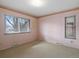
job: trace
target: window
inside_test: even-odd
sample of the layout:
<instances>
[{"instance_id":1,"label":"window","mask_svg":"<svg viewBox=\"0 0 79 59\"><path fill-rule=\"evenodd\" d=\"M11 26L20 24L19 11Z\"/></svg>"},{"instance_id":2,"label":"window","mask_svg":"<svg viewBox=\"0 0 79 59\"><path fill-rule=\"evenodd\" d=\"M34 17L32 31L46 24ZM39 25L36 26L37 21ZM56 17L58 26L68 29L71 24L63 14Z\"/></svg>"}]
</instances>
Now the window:
<instances>
[{"instance_id":1,"label":"window","mask_svg":"<svg viewBox=\"0 0 79 59\"><path fill-rule=\"evenodd\" d=\"M26 32L30 32L30 20L23 18L19 17L9 16L6 15L4 19L5 19L5 32L8 33L19 33Z\"/></svg>"},{"instance_id":2,"label":"window","mask_svg":"<svg viewBox=\"0 0 79 59\"><path fill-rule=\"evenodd\" d=\"M76 16L68 16L70 17L66 17L65 20L65 37L69 39L76 39Z\"/></svg>"}]
</instances>

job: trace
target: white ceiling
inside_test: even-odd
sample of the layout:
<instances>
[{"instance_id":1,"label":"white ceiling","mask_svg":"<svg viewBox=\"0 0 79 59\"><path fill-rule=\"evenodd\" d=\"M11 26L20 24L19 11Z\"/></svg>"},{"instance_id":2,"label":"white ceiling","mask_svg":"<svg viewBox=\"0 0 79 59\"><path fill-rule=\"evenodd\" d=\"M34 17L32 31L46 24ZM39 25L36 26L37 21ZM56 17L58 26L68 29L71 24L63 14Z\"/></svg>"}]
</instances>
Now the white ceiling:
<instances>
[{"instance_id":1,"label":"white ceiling","mask_svg":"<svg viewBox=\"0 0 79 59\"><path fill-rule=\"evenodd\" d=\"M0 5L5 7L8 8L22 12L27 14L28 13L29 14L37 17L47 15L53 13L67 10L72 9L78 7L79 7L79 0L40 0L43 1L44 5L43 3L43 6L37 7L31 5L30 2L31 1L33 0L0 0Z\"/></svg>"}]
</instances>

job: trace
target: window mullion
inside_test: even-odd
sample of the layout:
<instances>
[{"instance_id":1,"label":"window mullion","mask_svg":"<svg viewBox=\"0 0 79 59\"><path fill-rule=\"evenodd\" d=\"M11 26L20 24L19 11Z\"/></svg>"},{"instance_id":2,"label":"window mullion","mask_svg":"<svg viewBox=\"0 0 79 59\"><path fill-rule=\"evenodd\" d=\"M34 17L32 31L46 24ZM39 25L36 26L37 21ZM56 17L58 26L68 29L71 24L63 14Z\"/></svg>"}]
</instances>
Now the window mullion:
<instances>
[{"instance_id":1,"label":"window mullion","mask_svg":"<svg viewBox=\"0 0 79 59\"><path fill-rule=\"evenodd\" d=\"M20 32L20 24L18 19L18 32Z\"/></svg>"}]
</instances>

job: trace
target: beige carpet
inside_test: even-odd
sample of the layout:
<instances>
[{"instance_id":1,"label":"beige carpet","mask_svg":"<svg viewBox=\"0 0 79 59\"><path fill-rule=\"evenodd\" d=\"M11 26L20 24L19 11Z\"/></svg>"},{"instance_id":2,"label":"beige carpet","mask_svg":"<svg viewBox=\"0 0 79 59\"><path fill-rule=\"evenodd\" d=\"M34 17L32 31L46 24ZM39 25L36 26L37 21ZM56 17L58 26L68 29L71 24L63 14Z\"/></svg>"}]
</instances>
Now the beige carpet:
<instances>
[{"instance_id":1,"label":"beige carpet","mask_svg":"<svg viewBox=\"0 0 79 59\"><path fill-rule=\"evenodd\" d=\"M0 51L0 57L6 57L10 58L8 57L13 58L11 57L15 58L13 57L18 58L25 58L23 57L28 58L30 58L28 57L33 58L49 58L47 57L52 58L61 58L59 57L64 58L62 57L66 58L75 57L79 57L79 50L77 49L67 47L53 44L50 44L46 42L41 42L37 43L33 43L26 45L28 44L22 45L18 47L13 48L2 51Z\"/></svg>"}]
</instances>

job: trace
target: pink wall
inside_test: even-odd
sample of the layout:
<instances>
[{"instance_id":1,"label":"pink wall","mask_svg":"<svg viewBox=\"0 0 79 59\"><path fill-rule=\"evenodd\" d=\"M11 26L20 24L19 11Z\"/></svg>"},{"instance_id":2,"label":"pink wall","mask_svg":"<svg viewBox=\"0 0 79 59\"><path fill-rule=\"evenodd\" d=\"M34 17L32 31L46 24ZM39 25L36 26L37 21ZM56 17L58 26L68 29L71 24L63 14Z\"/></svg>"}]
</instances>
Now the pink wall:
<instances>
[{"instance_id":1,"label":"pink wall","mask_svg":"<svg viewBox=\"0 0 79 59\"><path fill-rule=\"evenodd\" d=\"M39 21L40 37L41 38L39 39L44 40L51 43L55 43L68 46L70 47L79 48L79 8L78 10L70 11L71 12L62 13L58 14L45 17L40 18ZM65 24L64 26L65 22L65 17L69 16L73 16L71 15L76 15L76 24L77 28L76 29L76 37L77 39L76 40L70 39L65 39L64 34L65 36Z\"/></svg>"},{"instance_id":2,"label":"pink wall","mask_svg":"<svg viewBox=\"0 0 79 59\"><path fill-rule=\"evenodd\" d=\"M64 13L53 15L45 17L43 17L37 20L36 18L25 15L18 13L8 10L0 8L0 50L6 49L12 47L16 45L18 45L30 42L38 39L47 41L48 42L53 43L57 44L56 43L68 46L70 47L79 48L79 43L78 45L79 41L79 10L72 11ZM4 14L11 15L19 17L29 18L31 21L31 32L29 33L19 34L5 35L4 32L4 20L2 15ZM65 25L64 17L69 16L73 16L71 15L76 15L76 20L77 18L76 24L77 22L76 27L77 25L76 32L76 38L78 39L74 40L70 39L65 39L64 37L65 31L64 30L65 28L63 27L65 26L64 23ZM39 28L38 26L39 24ZM38 32L39 30L39 34Z\"/></svg>"},{"instance_id":3,"label":"pink wall","mask_svg":"<svg viewBox=\"0 0 79 59\"><path fill-rule=\"evenodd\" d=\"M37 40L38 35L37 32L38 31L37 28L38 27L37 24L37 19L29 16L18 13L8 10L0 8L0 50L9 48L15 45L17 45L30 42L36 40ZM30 27L31 25L31 32L30 33L18 34L5 35L4 32L4 20L2 15L4 14L11 15L19 17L22 17L30 19L31 23Z\"/></svg>"}]
</instances>

